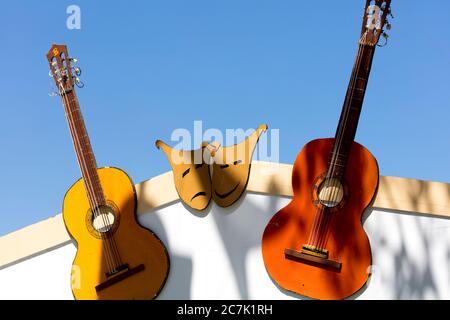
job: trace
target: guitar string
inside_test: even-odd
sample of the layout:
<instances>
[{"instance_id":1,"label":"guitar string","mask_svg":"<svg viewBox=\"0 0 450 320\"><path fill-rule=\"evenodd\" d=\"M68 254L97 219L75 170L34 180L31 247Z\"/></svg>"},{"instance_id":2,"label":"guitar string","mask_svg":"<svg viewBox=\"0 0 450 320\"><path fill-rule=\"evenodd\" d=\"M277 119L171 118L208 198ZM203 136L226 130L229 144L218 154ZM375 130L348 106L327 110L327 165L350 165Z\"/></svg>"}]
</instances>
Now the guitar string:
<instances>
[{"instance_id":1,"label":"guitar string","mask_svg":"<svg viewBox=\"0 0 450 320\"><path fill-rule=\"evenodd\" d=\"M103 220L103 224L106 225L106 224L99 200L98 202L95 190L97 190L94 185L90 178L93 174L91 168L84 161L84 165L86 172L86 179L84 179L89 190L88 194L90 199L91 205L91 210L94 214L94 218L92 223L99 217ZM114 270L115 258L110 248L108 248L112 246L107 241L107 235L100 231L99 233L102 239L102 242L105 253L108 260L111 260L109 268L110 272ZM79 125L76 120L73 112L70 113L72 121L74 127L79 129ZM82 145L78 137L78 142L81 153L82 151ZM103 204L105 200L102 194L102 200ZM78 113L78 116L81 117L81 113ZM80 121L83 119L81 118L77 119ZM83 157L82 160L86 161Z\"/></svg>"},{"instance_id":2,"label":"guitar string","mask_svg":"<svg viewBox=\"0 0 450 320\"><path fill-rule=\"evenodd\" d=\"M108 212L102 212L101 207L104 206L108 207L106 199L104 193L102 189L101 183L98 179L96 182L97 186L97 191L99 186L102 195L103 201L102 206L99 206L98 205L103 225L103 229L99 234L104 235L103 240L108 244L111 256L112 256L114 264L112 272L116 271L118 267L122 265L122 263L115 239L112 231L113 229L113 225L110 220ZM90 176L94 176L94 174L98 174L96 165L94 168L88 167L88 169ZM81 111L79 114L81 118L82 116ZM95 186L91 187L96 190Z\"/></svg>"},{"instance_id":3,"label":"guitar string","mask_svg":"<svg viewBox=\"0 0 450 320\"><path fill-rule=\"evenodd\" d=\"M364 47L360 45L359 47L358 54L353 72L354 76L351 82L350 86L351 90L347 92L346 99L347 107L344 114L345 114L342 128L336 142L338 147L336 149L337 152L331 162L332 169L331 174L328 181L332 181L332 188L331 186L332 193L330 196L330 203L336 203L338 194L339 184L342 189L343 187L339 179L333 179L336 172L337 164L342 146L343 139L345 131L343 128L345 128L350 114L350 103L356 89L357 76L359 72L361 66L361 62L363 55ZM330 218L330 214L328 213L324 222L324 226L321 228L327 230ZM366 32L363 36L363 40L367 36ZM319 238L319 246L323 246L322 245ZM323 236L321 231L321 237Z\"/></svg>"},{"instance_id":4,"label":"guitar string","mask_svg":"<svg viewBox=\"0 0 450 320\"><path fill-rule=\"evenodd\" d=\"M101 219L102 219L104 230L99 233L105 237L102 237L109 247L110 252L109 252L112 258L114 264L112 270L112 272L116 271L118 267L122 265L122 262L112 230L112 224L110 220L109 215L106 211L106 213L102 212L102 209L98 202L96 203L99 213ZM97 187L101 187L100 188L104 204L101 204L107 206L106 200L101 186L100 181L97 181ZM90 176L94 176L94 174L98 174L97 172L93 172L93 170L97 171L97 167L93 168L86 166ZM93 190L96 190L92 182L90 182ZM96 199L95 192L94 193L94 199ZM82 117L81 113L79 113L79 116ZM83 126L83 123L79 124Z\"/></svg>"},{"instance_id":5,"label":"guitar string","mask_svg":"<svg viewBox=\"0 0 450 320\"><path fill-rule=\"evenodd\" d=\"M112 246L111 241L107 235L102 232L100 232L105 253L106 253L105 258L108 266L107 267L110 272L116 271L117 266L121 264L120 260L120 256L116 256L114 251L115 243L113 236L112 239ZM92 204L94 208L91 208L94 218L101 217L105 226L109 224L105 220L105 215L99 212L101 209L94 192L95 188L89 178L85 179L87 190L88 195L91 200ZM75 133L75 128L78 127L74 117L73 112L65 113L71 118L68 118L70 127ZM92 172L83 159L81 164L79 160L80 167L84 169L87 174L86 176L92 175ZM74 134L74 137L76 137L76 143L82 152L82 146L78 136ZM68 107L70 104L67 95L64 96ZM82 116L81 113L78 115ZM65 89L62 87L63 91ZM115 249L117 250L117 246Z\"/></svg>"},{"instance_id":6,"label":"guitar string","mask_svg":"<svg viewBox=\"0 0 450 320\"><path fill-rule=\"evenodd\" d=\"M309 243L313 242L312 243L313 246L318 246L318 238L321 232L322 227L322 223L324 212L324 208L320 208L316 211L316 216L314 222L315 225L313 229L313 236ZM333 152L330 163L330 166L324 181L326 186L328 190L331 190L330 183L330 178L335 173L330 173L330 168L334 168L332 164L336 161L337 155L338 153ZM336 143L340 145L343 135L343 130L339 130L339 131ZM319 203L320 205L320 192L322 187L319 185L317 190ZM361 52L359 49L356 61L357 65L361 57ZM353 76L350 83L352 88L355 81ZM345 115L348 110L346 107L344 110ZM329 192L323 197L330 196ZM347 119L347 115L342 118ZM337 149L340 151L340 148ZM348 92L346 96L348 96Z\"/></svg>"},{"instance_id":7,"label":"guitar string","mask_svg":"<svg viewBox=\"0 0 450 320\"><path fill-rule=\"evenodd\" d=\"M317 209L314 223L315 225L313 231L313 236L309 243L310 243L314 246L317 246L317 240L319 233L320 235L321 224L323 212L323 207L322 209L321 207ZM329 184L329 180L327 180L330 175L328 171L325 177L325 186L329 187L328 184ZM320 192L322 188L319 184L317 192L318 192L318 198L319 204L320 206ZM330 164L332 164L337 153L333 153L331 159ZM341 131L339 131L337 142L338 141L340 140L340 136ZM324 195L324 197L329 196L329 193L328 195ZM353 82L353 78L352 76L352 80ZM344 109L345 113L346 109ZM359 51L358 54L359 56Z\"/></svg>"},{"instance_id":8,"label":"guitar string","mask_svg":"<svg viewBox=\"0 0 450 320\"><path fill-rule=\"evenodd\" d=\"M322 217L323 208L320 207L316 209L316 213L314 219L313 226L312 230L308 239L308 243L314 247L316 246L317 237L320 233L320 228ZM332 164L335 160L336 156L336 153L332 152L332 156L330 162L330 166L325 177L324 181L320 183L317 187L317 197L318 205L321 206L320 196L320 192L322 188L321 184L323 183L327 184L327 189L329 189L329 171L332 166ZM335 143L337 143L340 133L341 135L342 130L339 130L337 138ZM358 50L357 61L360 55L360 50ZM354 81L352 76L350 84ZM346 99L347 101L348 91L346 95ZM344 113L347 111L344 109Z\"/></svg>"},{"instance_id":9,"label":"guitar string","mask_svg":"<svg viewBox=\"0 0 450 320\"><path fill-rule=\"evenodd\" d=\"M367 49L368 46L371 51L370 53L369 51L369 69L370 67L376 50L375 44L372 46L369 45L367 41L367 30L365 34L364 33L364 38L360 42L362 49ZM329 230L328 226L332 217L326 221L325 226L325 236L322 244L319 245L323 246L326 246L329 236ZM387 12L388 12L388 8L386 7L383 11L383 12L380 16L381 20L379 26L383 26L385 24ZM377 33L373 35L375 42L378 42L378 40L382 31L382 27L377 27L379 28L376 28ZM366 8L370 4L370 0L366 1ZM365 84L367 87L367 82L368 78L366 80L365 78L366 84ZM342 191L345 192L345 191L342 187ZM338 199L333 200L336 202ZM337 188L333 189L337 191Z\"/></svg>"},{"instance_id":10,"label":"guitar string","mask_svg":"<svg viewBox=\"0 0 450 320\"><path fill-rule=\"evenodd\" d=\"M70 104L66 93L64 87L61 82L58 82L61 99L63 100L63 104L65 111L66 117L68 121L69 128L72 133L74 145L75 148L79 148L80 152L82 151L81 144L78 136L75 131L75 125L74 118L72 112L74 111L70 111ZM89 199L90 199L91 208L94 218L98 217L98 205L96 202L95 197L93 197L93 192L92 187L86 179L84 179L86 191ZM106 253L105 258L107 266L108 271L111 271L112 267L111 257L108 256L108 254L105 242L102 241L103 248ZM77 160L79 164L81 171L87 173L87 165L79 154L76 151ZM103 235L100 236L103 237Z\"/></svg>"},{"instance_id":11,"label":"guitar string","mask_svg":"<svg viewBox=\"0 0 450 320\"><path fill-rule=\"evenodd\" d=\"M117 266L123 265L118 248L112 232L112 227L113 225L110 220L108 213L100 213L103 223L104 231L100 233L105 234L104 240L108 243L114 260ZM103 192L101 186L100 181L97 181L97 187L99 187L102 192L102 196L104 203L103 205L107 206L106 200ZM98 172L92 172L92 170L97 170L97 167L91 169L88 165L88 170L91 175ZM99 210L102 211L102 210L99 205ZM81 112L79 117L82 117ZM91 187L95 190L94 186Z\"/></svg>"},{"instance_id":12,"label":"guitar string","mask_svg":"<svg viewBox=\"0 0 450 320\"><path fill-rule=\"evenodd\" d=\"M335 143L337 143L336 153L331 165L331 173L329 176L327 181L332 181L332 186L328 188L332 190L330 197L331 198L329 202L334 204L337 200L336 196L337 184L340 183L339 179L335 178L334 177L336 173L337 165L336 165L339 159L345 133L345 129L347 125L349 117L351 113L351 102L353 97L356 90L356 86L361 65L362 58L364 55L364 48L360 45L358 49L358 54L356 60L355 66L353 71L353 75L351 83L350 91L347 95L346 100L346 106L344 114L345 114L343 124L340 131L339 140ZM325 208L325 213L322 215L324 216L321 222L321 231L319 234L317 246L321 248L324 246L323 240L324 238L324 234L327 234L328 226L329 222L332 218L333 214L329 212ZM363 38L367 35L364 33Z\"/></svg>"},{"instance_id":13,"label":"guitar string","mask_svg":"<svg viewBox=\"0 0 450 320\"><path fill-rule=\"evenodd\" d=\"M358 67L359 67L362 55L361 48L359 48L351 82L349 91L346 95L346 105L344 111L342 126L339 130L339 134L336 141L336 145L330 165L330 169L327 174L326 184L328 188L327 200L329 206L335 206L337 201L336 196L336 190L338 189L339 179L335 176L337 172L339 161L341 158L341 150L345 134L345 130L349 115L350 115L351 102L351 98L353 95L355 90L355 86L357 82ZM332 209L324 208L320 222L320 230L316 245L321 248L323 247L322 239L328 223L332 216L330 212Z\"/></svg>"},{"instance_id":14,"label":"guitar string","mask_svg":"<svg viewBox=\"0 0 450 320\"><path fill-rule=\"evenodd\" d=\"M66 94L65 93L60 95L65 101L67 105L66 115L69 125L71 131L74 138L75 147L77 147L82 151L81 147L81 143L78 137L75 132L75 123L73 115L73 111L68 111L70 104ZM93 187L89 183L88 179L84 179L86 191L88 195L88 199L90 200L91 210L93 214L94 219L99 216L98 209L98 205L93 194ZM102 241L103 248L106 253L105 258L107 265L107 269L110 270L112 269L112 264L110 260L111 259L108 255L106 244ZM87 166L85 162L79 156L76 152L79 164L82 171L82 174L84 169L87 177ZM65 92L62 84L60 91Z\"/></svg>"},{"instance_id":15,"label":"guitar string","mask_svg":"<svg viewBox=\"0 0 450 320\"><path fill-rule=\"evenodd\" d=\"M329 200L330 204L336 204L339 196L339 191L343 192L342 193L342 197L345 197L345 191L342 184L342 181L339 181L339 179L333 179L333 186L330 188L332 191L331 195L327 195L331 198ZM328 238L329 224L331 219L332 221L332 216L328 213L325 218L324 225L321 229L325 229L325 237L321 234L321 238L325 238L319 241L318 246L321 247L325 245L327 241L325 240ZM340 150L344 134L344 130L342 130L342 135L339 141L338 148L338 153L336 154L334 159L332 159L333 171L329 178L332 179L335 173L334 168L336 167L337 161L339 159L338 155L340 154ZM363 35L362 39L360 40L360 47L358 52L361 52L361 60L363 55L362 52L365 48L361 43L362 42L364 43L367 39L367 30ZM350 97L352 96L356 88L354 86L356 83L357 79L356 77L352 86L352 91ZM349 109L344 123L347 123L349 114L351 113ZM356 72L356 76L358 75L360 66L358 61L358 68ZM347 165L348 158L345 160ZM334 161L336 164L333 164ZM344 199L342 198L341 201ZM367 8L367 2L366 5Z\"/></svg>"},{"instance_id":16,"label":"guitar string","mask_svg":"<svg viewBox=\"0 0 450 320\"><path fill-rule=\"evenodd\" d=\"M117 267L119 267L123 265L122 261L117 244L114 237L113 223L111 223L110 218L108 213L102 215L103 225L104 223L105 229L106 241L108 242L115 260L116 266L115 266L113 271L117 271ZM104 198L105 206L108 207L105 195L104 194L103 189L102 192ZM116 212L116 216L114 218L114 224L118 223L117 218L117 213ZM102 188L101 183L102 182L98 181L98 184L100 184L100 188ZM94 166L96 167L91 169L93 170L97 170L97 166ZM115 209L111 207L112 211Z\"/></svg>"},{"instance_id":17,"label":"guitar string","mask_svg":"<svg viewBox=\"0 0 450 320\"><path fill-rule=\"evenodd\" d=\"M375 47L372 47L364 46L364 49L369 51L367 56L369 64L368 63L369 69L372 62L374 55L375 51ZM322 245L326 245L327 242L329 237L329 224L331 223L330 221L326 221L325 229L325 233L323 237L322 244ZM367 85L367 83L368 77L365 80Z\"/></svg>"},{"instance_id":18,"label":"guitar string","mask_svg":"<svg viewBox=\"0 0 450 320\"><path fill-rule=\"evenodd\" d=\"M366 41L368 40L365 38L363 39L363 43L361 46L362 50L369 50L368 52L367 59L368 57L369 66L369 68L371 64L374 56L375 51L375 47L373 46L367 45ZM329 225L332 218L332 217L325 221L325 227L324 225L325 230L325 234L321 236L323 237L322 242L318 245L322 246L325 246L328 241L329 235ZM367 77L365 80L367 86ZM337 201L336 197L333 201ZM380 32L380 29L378 29L378 32ZM359 74L359 69L358 72Z\"/></svg>"},{"instance_id":19,"label":"guitar string","mask_svg":"<svg viewBox=\"0 0 450 320\"><path fill-rule=\"evenodd\" d=\"M318 246L319 245L321 247L325 246L329 237L329 226L333 217L334 216L329 214L324 220L323 225L324 223L323 228L324 232L321 235ZM334 194L333 193L331 197L332 197L332 202L337 202L339 194L335 192L340 188L335 187L333 188ZM367 49L367 45L360 45L360 48L362 53L362 57L365 57L364 56L363 52ZM369 60L371 60L371 56L373 56L374 51L372 52L369 51ZM361 65L359 67L356 74L357 75L358 75L360 70ZM349 112L346 119L346 123L347 123L349 114L350 114L350 110ZM355 87L352 93L352 97L356 89L356 87ZM355 83L356 84L358 78L356 78ZM363 40L367 40L364 37ZM340 145L339 148L341 147ZM346 161L348 160L347 158ZM343 189L342 185L341 186Z\"/></svg>"},{"instance_id":20,"label":"guitar string","mask_svg":"<svg viewBox=\"0 0 450 320\"><path fill-rule=\"evenodd\" d=\"M107 222L104 217L109 215L102 213L102 205L97 200L96 194L94 190L98 190L99 189L94 187L94 183L89 178L94 175L92 170L96 170L96 168L91 168L85 163L85 167L87 171L87 178L85 181L88 183L90 191L90 197L94 207L93 213L95 218L99 217L102 219L104 227L110 225L109 216ZM106 245L105 250L106 253L109 254L112 266L109 268L111 272L116 270L116 266L120 265L120 261L114 251L114 247L115 241L111 244L111 240L106 232L100 232L100 234L102 241ZM77 125L77 122L74 117L73 113L71 113L71 117L74 127L79 129L79 125L83 125L83 123ZM77 113L80 118L79 120L82 120L82 117L81 113ZM104 204L106 204L103 193L102 191L102 196ZM78 140L80 147L81 152L82 150L82 144ZM101 186L100 184L100 192L101 190ZM72 100L76 99L74 97Z\"/></svg>"}]
</instances>

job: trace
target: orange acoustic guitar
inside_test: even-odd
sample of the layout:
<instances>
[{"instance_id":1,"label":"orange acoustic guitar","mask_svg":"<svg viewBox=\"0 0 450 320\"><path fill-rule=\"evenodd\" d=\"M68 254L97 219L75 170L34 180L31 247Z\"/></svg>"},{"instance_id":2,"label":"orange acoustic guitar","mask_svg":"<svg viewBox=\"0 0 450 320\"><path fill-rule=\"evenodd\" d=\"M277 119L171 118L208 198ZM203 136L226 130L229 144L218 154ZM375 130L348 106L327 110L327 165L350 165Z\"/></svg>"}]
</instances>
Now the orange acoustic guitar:
<instances>
[{"instance_id":1,"label":"orange acoustic guitar","mask_svg":"<svg viewBox=\"0 0 450 320\"><path fill-rule=\"evenodd\" d=\"M264 232L262 242L262 253L266 268L271 277L281 288L301 295L319 299L341 299L351 296L364 286L369 276L371 263L371 251L368 238L362 226L362 216L366 208L370 206L376 194L379 178L377 161L368 150L354 140L375 50L381 36L388 37L383 28L390 30L390 25L386 18L390 13L390 0L366 1L358 52L345 99L336 134L334 139L317 139L306 144L299 154L293 166L292 183L294 195L292 201L272 217Z\"/></svg>"},{"instance_id":2,"label":"orange acoustic guitar","mask_svg":"<svg viewBox=\"0 0 450 320\"><path fill-rule=\"evenodd\" d=\"M69 56L65 45L53 45L47 55L50 66L50 74L54 79L58 89L57 94L61 97L83 179L78 180L66 193L63 206L63 217L67 230L77 244L77 253L73 263L71 284L73 295L77 299L154 299L161 290L167 278L169 270L169 258L165 247L155 234L139 225L136 220L136 196L134 185L126 173L116 168L102 168L98 169L75 92L75 85L82 86L79 76L81 72L80 68L71 65L77 61Z\"/></svg>"}]
</instances>

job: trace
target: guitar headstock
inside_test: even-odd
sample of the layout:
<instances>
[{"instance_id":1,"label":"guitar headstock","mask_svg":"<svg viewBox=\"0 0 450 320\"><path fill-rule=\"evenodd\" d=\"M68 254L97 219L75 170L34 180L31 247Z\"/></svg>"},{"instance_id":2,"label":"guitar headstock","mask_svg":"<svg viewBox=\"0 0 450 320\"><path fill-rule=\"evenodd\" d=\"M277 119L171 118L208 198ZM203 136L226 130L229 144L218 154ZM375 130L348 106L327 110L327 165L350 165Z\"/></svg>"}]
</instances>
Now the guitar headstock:
<instances>
[{"instance_id":1,"label":"guitar headstock","mask_svg":"<svg viewBox=\"0 0 450 320\"><path fill-rule=\"evenodd\" d=\"M66 45L58 45L54 44L51 48L47 54L47 59L50 65L50 69L49 76L53 78L58 89L58 94L62 95L61 94L69 92L74 89L73 88L75 84L80 88L84 86L79 77L81 74L81 69L78 67L74 67L73 64L77 64L78 60L69 56Z\"/></svg>"},{"instance_id":2,"label":"guitar headstock","mask_svg":"<svg viewBox=\"0 0 450 320\"><path fill-rule=\"evenodd\" d=\"M362 27L360 43L364 45L374 46L378 44L381 35L385 38L386 42L388 38L386 31L391 29L390 23L388 20L388 16L392 16L390 4L391 4L391 0L366 0L366 4L365 6Z\"/></svg>"}]
</instances>

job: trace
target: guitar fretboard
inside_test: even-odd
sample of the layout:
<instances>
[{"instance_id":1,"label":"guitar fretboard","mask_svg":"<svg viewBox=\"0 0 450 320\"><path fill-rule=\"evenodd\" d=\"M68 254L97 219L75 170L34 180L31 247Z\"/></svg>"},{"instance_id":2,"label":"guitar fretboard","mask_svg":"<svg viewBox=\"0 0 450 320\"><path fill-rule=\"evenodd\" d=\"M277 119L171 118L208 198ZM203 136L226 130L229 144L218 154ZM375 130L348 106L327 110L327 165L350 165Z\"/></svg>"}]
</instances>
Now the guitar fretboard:
<instances>
[{"instance_id":1,"label":"guitar fretboard","mask_svg":"<svg viewBox=\"0 0 450 320\"><path fill-rule=\"evenodd\" d=\"M105 204L106 203L103 191L97 171L97 166L94 154L93 153L90 141L74 89L62 94L62 98L67 119L77 158L84 182L91 209L94 209Z\"/></svg>"},{"instance_id":2,"label":"guitar fretboard","mask_svg":"<svg viewBox=\"0 0 450 320\"><path fill-rule=\"evenodd\" d=\"M329 175L331 171L334 177L342 178L346 168L351 146L355 138L358 123L363 103L369 77L375 51L375 46L360 44L356 60L353 69L346 95L335 137L335 143L329 161Z\"/></svg>"}]
</instances>

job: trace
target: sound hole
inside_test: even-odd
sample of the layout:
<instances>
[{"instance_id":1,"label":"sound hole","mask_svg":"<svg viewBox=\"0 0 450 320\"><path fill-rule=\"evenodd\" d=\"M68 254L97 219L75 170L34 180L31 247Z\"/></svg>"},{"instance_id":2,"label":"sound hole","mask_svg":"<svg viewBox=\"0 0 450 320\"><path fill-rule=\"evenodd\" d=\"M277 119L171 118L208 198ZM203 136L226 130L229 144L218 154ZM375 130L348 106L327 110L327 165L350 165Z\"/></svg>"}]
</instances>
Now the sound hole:
<instances>
[{"instance_id":1,"label":"sound hole","mask_svg":"<svg viewBox=\"0 0 450 320\"><path fill-rule=\"evenodd\" d=\"M115 216L114 211L113 209L107 206L104 206L93 212L92 225L95 230L100 233L105 233L111 231L114 225L115 220Z\"/></svg>"},{"instance_id":2,"label":"sound hole","mask_svg":"<svg viewBox=\"0 0 450 320\"><path fill-rule=\"evenodd\" d=\"M335 178L326 178L320 185L318 191L318 198L320 203L328 208L332 208L336 207L340 204L343 199L344 195L344 188L342 184L339 179Z\"/></svg>"},{"instance_id":3,"label":"sound hole","mask_svg":"<svg viewBox=\"0 0 450 320\"><path fill-rule=\"evenodd\" d=\"M107 205L101 206L93 210L89 210L87 218L87 226L92 235L98 238L111 235L117 227L118 223L118 217L116 213L116 209L111 205Z\"/></svg>"}]
</instances>

